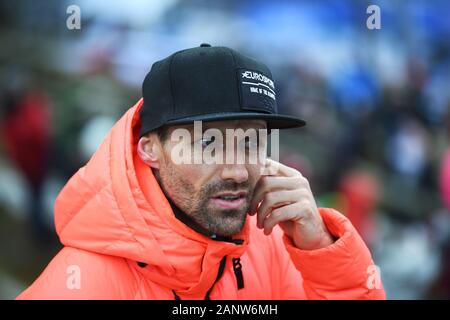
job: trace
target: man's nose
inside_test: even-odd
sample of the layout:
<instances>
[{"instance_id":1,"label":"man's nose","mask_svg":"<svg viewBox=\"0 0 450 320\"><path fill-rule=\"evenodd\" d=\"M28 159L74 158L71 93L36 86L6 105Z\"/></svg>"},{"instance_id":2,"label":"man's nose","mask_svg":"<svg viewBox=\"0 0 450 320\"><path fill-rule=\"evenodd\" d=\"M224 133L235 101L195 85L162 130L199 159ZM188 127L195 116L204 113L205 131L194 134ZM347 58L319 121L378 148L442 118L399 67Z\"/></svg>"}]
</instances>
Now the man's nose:
<instances>
[{"instance_id":1,"label":"man's nose","mask_svg":"<svg viewBox=\"0 0 450 320\"><path fill-rule=\"evenodd\" d=\"M224 180L232 180L236 182L236 183L240 183L244 182L248 180L248 171L245 165L243 164L234 164L232 165L225 165L223 169L221 174L221 178Z\"/></svg>"}]
</instances>

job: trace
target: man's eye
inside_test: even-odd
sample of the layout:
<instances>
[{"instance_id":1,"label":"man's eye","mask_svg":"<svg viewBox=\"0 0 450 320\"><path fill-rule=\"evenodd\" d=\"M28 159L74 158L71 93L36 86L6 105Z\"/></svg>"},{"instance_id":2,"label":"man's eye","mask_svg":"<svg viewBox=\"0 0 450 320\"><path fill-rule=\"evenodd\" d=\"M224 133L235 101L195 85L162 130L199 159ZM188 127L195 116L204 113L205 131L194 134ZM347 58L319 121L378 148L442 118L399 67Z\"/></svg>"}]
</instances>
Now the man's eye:
<instances>
[{"instance_id":1,"label":"man's eye","mask_svg":"<svg viewBox=\"0 0 450 320\"><path fill-rule=\"evenodd\" d=\"M258 140L256 139L252 139L246 138L245 141L245 146L247 149L258 148Z\"/></svg>"},{"instance_id":2,"label":"man's eye","mask_svg":"<svg viewBox=\"0 0 450 320\"><path fill-rule=\"evenodd\" d=\"M205 147L209 145L215 141L214 137L210 137L212 138L203 138L198 142L203 146L201 147Z\"/></svg>"}]
</instances>

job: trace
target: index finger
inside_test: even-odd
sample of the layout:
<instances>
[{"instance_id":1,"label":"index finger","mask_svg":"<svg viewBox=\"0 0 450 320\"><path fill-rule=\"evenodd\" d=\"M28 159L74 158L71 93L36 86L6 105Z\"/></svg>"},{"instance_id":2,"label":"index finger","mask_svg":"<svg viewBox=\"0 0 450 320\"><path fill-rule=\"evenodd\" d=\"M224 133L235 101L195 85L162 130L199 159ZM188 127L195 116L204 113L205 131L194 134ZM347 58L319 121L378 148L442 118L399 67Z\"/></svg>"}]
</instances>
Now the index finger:
<instances>
[{"instance_id":1,"label":"index finger","mask_svg":"<svg viewBox=\"0 0 450 320\"><path fill-rule=\"evenodd\" d=\"M265 170L263 174L265 175L278 176L284 176L288 177L297 176L301 176L302 178L302 174L298 171L283 164L274 160L267 158L266 161L264 170Z\"/></svg>"}]
</instances>

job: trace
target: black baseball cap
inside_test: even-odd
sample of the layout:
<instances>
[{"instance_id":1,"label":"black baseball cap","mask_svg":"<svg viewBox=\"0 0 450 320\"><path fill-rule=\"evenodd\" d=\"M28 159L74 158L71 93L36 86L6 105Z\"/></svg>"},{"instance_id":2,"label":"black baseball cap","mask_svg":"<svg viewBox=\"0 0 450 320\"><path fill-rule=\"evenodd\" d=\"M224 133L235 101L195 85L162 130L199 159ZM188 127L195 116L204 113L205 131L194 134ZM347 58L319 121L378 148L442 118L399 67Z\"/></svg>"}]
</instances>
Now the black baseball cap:
<instances>
[{"instance_id":1,"label":"black baseball cap","mask_svg":"<svg viewBox=\"0 0 450 320\"><path fill-rule=\"evenodd\" d=\"M208 44L202 44L198 47L179 51L162 60L155 62L144 80L142 88L143 94L143 105L140 112L141 124L141 137L151 131L166 125L175 125L191 123L195 121L206 121L248 119L259 119L266 120L268 129L281 129L305 126L305 121L293 116L278 114L276 92L272 74L266 65L226 47L215 47Z\"/></svg>"}]
</instances>

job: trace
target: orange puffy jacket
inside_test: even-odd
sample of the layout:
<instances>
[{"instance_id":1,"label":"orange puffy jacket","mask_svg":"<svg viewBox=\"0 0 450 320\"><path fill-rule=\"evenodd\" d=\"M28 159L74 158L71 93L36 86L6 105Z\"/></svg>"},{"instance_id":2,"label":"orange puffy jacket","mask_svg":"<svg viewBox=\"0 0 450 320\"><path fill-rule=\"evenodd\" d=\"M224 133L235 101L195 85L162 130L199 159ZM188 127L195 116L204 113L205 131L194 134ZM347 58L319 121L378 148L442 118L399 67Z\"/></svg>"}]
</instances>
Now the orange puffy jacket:
<instances>
[{"instance_id":1,"label":"orange puffy jacket","mask_svg":"<svg viewBox=\"0 0 450 320\"><path fill-rule=\"evenodd\" d=\"M71 178L60 193L55 204L55 221L57 233L64 247L53 259L34 283L19 295L18 299L242 299L384 299L385 295L382 286L373 286L369 280L373 264L370 253L352 225L344 216L332 209L321 208L320 212L328 228L338 239L334 244L318 250L306 251L296 248L277 226L271 235L266 236L256 226L255 218L249 216L242 231L234 237L235 242L227 242L211 239L194 231L177 219L148 166L141 161L136 152L140 122L138 112L142 104L142 99L117 122L90 161Z\"/></svg>"}]
</instances>

